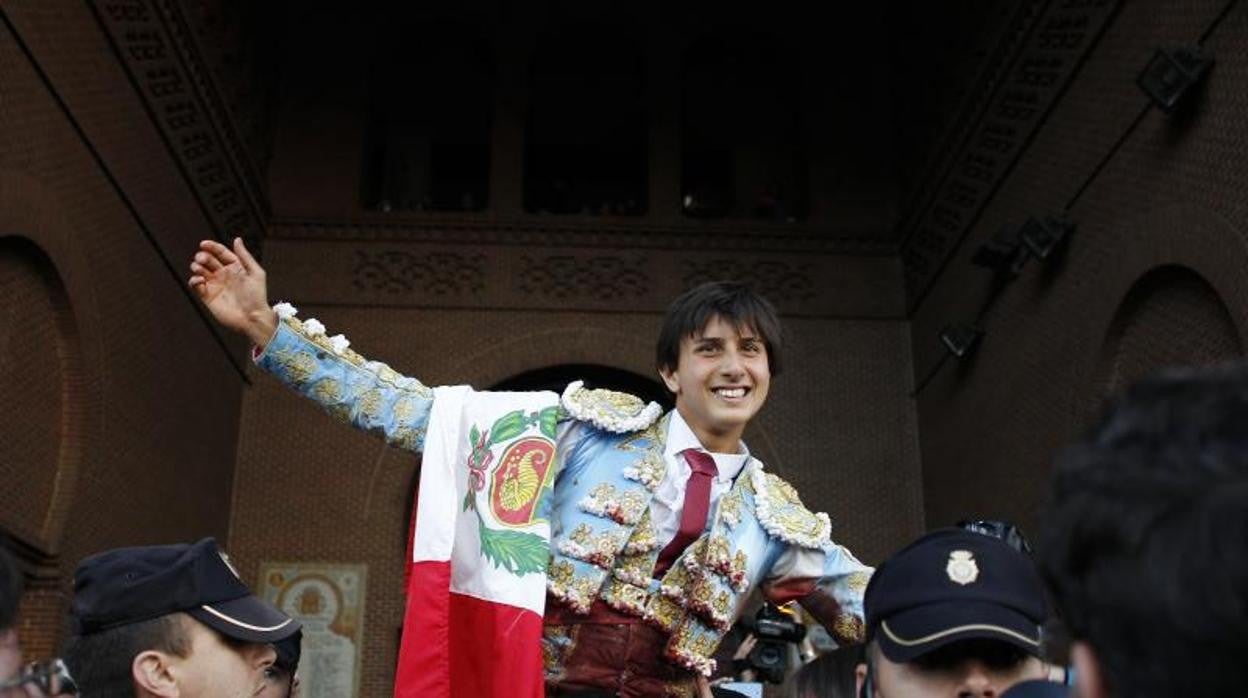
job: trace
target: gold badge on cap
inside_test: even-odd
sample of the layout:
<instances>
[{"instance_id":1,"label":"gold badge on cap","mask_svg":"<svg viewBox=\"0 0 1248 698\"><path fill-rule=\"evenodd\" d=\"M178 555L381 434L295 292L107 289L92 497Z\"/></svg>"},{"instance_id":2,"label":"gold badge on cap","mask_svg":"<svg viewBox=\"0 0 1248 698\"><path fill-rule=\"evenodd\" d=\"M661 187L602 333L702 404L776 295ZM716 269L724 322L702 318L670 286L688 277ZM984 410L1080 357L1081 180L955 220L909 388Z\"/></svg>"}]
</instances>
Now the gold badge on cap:
<instances>
[{"instance_id":1,"label":"gold badge on cap","mask_svg":"<svg viewBox=\"0 0 1248 698\"><path fill-rule=\"evenodd\" d=\"M951 552L946 568L946 572L950 580L960 585L966 585L976 581L980 572L972 553L964 550L956 550Z\"/></svg>"}]
</instances>

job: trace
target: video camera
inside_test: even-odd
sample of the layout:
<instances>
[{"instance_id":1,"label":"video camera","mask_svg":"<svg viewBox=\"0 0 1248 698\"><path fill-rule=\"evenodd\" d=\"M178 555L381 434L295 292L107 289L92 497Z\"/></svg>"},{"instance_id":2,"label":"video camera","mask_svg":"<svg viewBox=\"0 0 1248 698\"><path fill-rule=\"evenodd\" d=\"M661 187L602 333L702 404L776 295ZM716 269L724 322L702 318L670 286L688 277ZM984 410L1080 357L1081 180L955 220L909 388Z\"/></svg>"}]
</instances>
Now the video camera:
<instances>
[{"instance_id":1,"label":"video camera","mask_svg":"<svg viewBox=\"0 0 1248 698\"><path fill-rule=\"evenodd\" d=\"M762 681L779 684L785 680L791 653L789 645L801 642L806 637L807 627L792 615L769 603L765 603L759 610L753 621L751 630L758 640L746 660L747 665L754 670Z\"/></svg>"}]
</instances>

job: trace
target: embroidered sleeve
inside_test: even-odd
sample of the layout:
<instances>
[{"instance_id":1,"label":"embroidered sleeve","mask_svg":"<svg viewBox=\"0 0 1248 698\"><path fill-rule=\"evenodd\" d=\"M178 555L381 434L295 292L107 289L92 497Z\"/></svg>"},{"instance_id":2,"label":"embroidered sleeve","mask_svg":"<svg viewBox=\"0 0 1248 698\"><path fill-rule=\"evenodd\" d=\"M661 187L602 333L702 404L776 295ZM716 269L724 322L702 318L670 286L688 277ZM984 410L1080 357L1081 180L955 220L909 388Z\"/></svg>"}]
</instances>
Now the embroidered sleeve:
<instances>
[{"instance_id":1,"label":"embroidered sleeve","mask_svg":"<svg viewBox=\"0 0 1248 698\"><path fill-rule=\"evenodd\" d=\"M823 574L816 582L812 591L798 601L826 627L838 645L856 644L864 640L865 630L863 598L873 570L859 561L843 546L832 544L824 550Z\"/></svg>"},{"instance_id":2,"label":"embroidered sleeve","mask_svg":"<svg viewBox=\"0 0 1248 698\"><path fill-rule=\"evenodd\" d=\"M434 392L418 380L401 375L383 363L367 360L350 348L350 343L343 335L327 336L325 327L315 319L299 320L291 304L281 303L274 307L280 321L276 334L255 359L257 365L300 394L313 400L332 415L357 427L380 435L393 445L412 451L422 450Z\"/></svg>"},{"instance_id":3,"label":"embroidered sleeve","mask_svg":"<svg viewBox=\"0 0 1248 698\"><path fill-rule=\"evenodd\" d=\"M825 626L839 645L861 643L864 633L863 595L873 570L856 559L850 551L830 540L830 521L826 514L811 512L803 506L794 488L782 479L751 465L748 474L751 480L758 520L769 536L787 545L772 564L762 585L764 596L777 604L797 600Z\"/></svg>"}]
</instances>

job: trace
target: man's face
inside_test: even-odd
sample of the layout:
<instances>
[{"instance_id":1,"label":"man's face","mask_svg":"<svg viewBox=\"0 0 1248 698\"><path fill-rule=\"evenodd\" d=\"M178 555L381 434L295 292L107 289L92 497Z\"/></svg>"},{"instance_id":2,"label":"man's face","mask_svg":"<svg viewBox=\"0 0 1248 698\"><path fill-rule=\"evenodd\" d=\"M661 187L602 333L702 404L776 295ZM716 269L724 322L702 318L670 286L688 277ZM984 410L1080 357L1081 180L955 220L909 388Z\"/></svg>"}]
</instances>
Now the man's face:
<instances>
[{"instance_id":1,"label":"man's face","mask_svg":"<svg viewBox=\"0 0 1248 698\"><path fill-rule=\"evenodd\" d=\"M890 661L880 651L871 651L875 662L874 695L880 698L979 698L996 697L1020 681L1045 678L1045 666L1041 661L1006 643L993 640L969 640L944 647L920 657L912 662L901 664Z\"/></svg>"},{"instance_id":2,"label":"man's face","mask_svg":"<svg viewBox=\"0 0 1248 698\"><path fill-rule=\"evenodd\" d=\"M177 679L179 694L182 698L214 697L229 698L259 696L266 686L266 671L277 656L271 645L230 640L198 622L190 621L188 627L191 643L191 651L187 657L172 660Z\"/></svg>"},{"instance_id":3,"label":"man's face","mask_svg":"<svg viewBox=\"0 0 1248 698\"><path fill-rule=\"evenodd\" d=\"M740 331L732 324L715 315L700 332L682 339L676 369L661 371L661 375L668 388L675 394L677 409L704 446L712 452L737 453L741 435L747 423L762 406L767 396L770 380L770 370L764 340L752 329L744 326Z\"/></svg>"}]
</instances>

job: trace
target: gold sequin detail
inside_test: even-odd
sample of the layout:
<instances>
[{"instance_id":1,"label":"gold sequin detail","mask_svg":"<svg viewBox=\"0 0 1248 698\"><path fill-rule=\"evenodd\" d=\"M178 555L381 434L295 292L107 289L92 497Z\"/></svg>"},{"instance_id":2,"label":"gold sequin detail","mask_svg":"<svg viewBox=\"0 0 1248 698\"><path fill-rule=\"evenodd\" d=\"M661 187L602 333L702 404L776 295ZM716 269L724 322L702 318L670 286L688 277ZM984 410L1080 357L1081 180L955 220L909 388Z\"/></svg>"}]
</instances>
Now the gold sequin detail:
<instances>
[{"instance_id":1,"label":"gold sequin detail","mask_svg":"<svg viewBox=\"0 0 1248 698\"><path fill-rule=\"evenodd\" d=\"M371 422L377 422L381 415L382 401L382 395L380 391L376 389L368 389L358 399L357 404L358 410L361 415Z\"/></svg>"},{"instance_id":2,"label":"gold sequin detail","mask_svg":"<svg viewBox=\"0 0 1248 698\"><path fill-rule=\"evenodd\" d=\"M635 432L622 439L616 444L615 449L623 451L632 451L645 450L661 452L665 444L665 437L670 417L666 415L643 430Z\"/></svg>"},{"instance_id":3,"label":"gold sequin detail","mask_svg":"<svg viewBox=\"0 0 1248 698\"><path fill-rule=\"evenodd\" d=\"M736 494L729 494L721 499L720 508L720 518L727 526L730 529L741 521L741 496Z\"/></svg>"},{"instance_id":4,"label":"gold sequin detail","mask_svg":"<svg viewBox=\"0 0 1248 698\"><path fill-rule=\"evenodd\" d=\"M733 589L739 592L744 592L749 587L748 572L748 556L741 550L732 553L729 540L722 536L712 536L708 541L703 560L706 567L728 580Z\"/></svg>"},{"instance_id":5,"label":"gold sequin detail","mask_svg":"<svg viewBox=\"0 0 1248 698\"><path fill-rule=\"evenodd\" d=\"M648 594L646 589L618 579L611 579L607 584L602 596L604 601L613 608L638 616L644 616L646 608Z\"/></svg>"},{"instance_id":6,"label":"gold sequin detail","mask_svg":"<svg viewBox=\"0 0 1248 698\"><path fill-rule=\"evenodd\" d=\"M670 633L685 615L685 610L675 601L661 594L656 594L651 596L647 605L646 618L663 631Z\"/></svg>"},{"instance_id":7,"label":"gold sequin detail","mask_svg":"<svg viewBox=\"0 0 1248 698\"><path fill-rule=\"evenodd\" d=\"M625 528L607 532L596 531L588 523L580 523L566 538L557 543L557 549L565 555L592 564L605 570L611 569L619 552L624 546Z\"/></svg>"},{"instance_id":8,"label":"gold sequin detail","mask_svg":"<svg viewBox=\"0 0 1248 698\"><path fill-rule=\"evenodd\" d=\"M610 519L621 525L635 525L646 510L648 499L638 489L626 489L622 492L610 483L599 483L578 503L581 510Z\"/></svg>"},{"instance_id":9,"label":"gold sequin detail","mask_svg":"<svg viewBox=\"0 0 1248 698\"><path fill-rule=\"evenodd\" d=\"M642 483L650 492L654 492L661 482L666 472L666 465L661 454L651 452L647 454L637 463L624 471L624 476L628 479Z\"/></svg>"},{"instance_id":10,"label":"gold sequin detail","mask_svg":"<svg viewBox=\"0 0 1248 698\"><path fill-rule=\"evenodd\" d=\"M316 371L318 367L317 360L309 352L284 350L276 353L273 360L294 385L300 386L306 383Z\"/></svg>"},{"instance_id":11,"label":"gold sequin detail","mask_svg":"<svg viewBox=\"0 0 1248 698\"><path fill-rule=\"evenodd\" d=\"M839 613L834 619L831 630L834 640L841 646L863 642L865 638L865 628L861 618L851 613Z\"/></svg>"},{"instance_id":12,"label":"gold sequin detail","mask_svg":"<svg viewBox=\"0 0 1248 698\"><path fill-rule=\"evenodd\" d=\"M545 680L552 682L556 682L564 678L566 662L576 646L579 625L543 625L542 651Z\"/></svg>"},{"instance_id":13,"label":"gold sequin detail","mask_svg":"<svg viewBox=\"0 0 1248 698\"><path fill-rule=\"evenodd\" d=\"M686 680L687 681L672 682L668 683L664 686L665 696L669 698L695 698L699 695L695 682Z\"/></svg>"},{"instance_id":14,"label":"gold sequin detail","mask_svg":"<svg viewBox=\"0 0 1248 698\"><path fill-rule=\"evenodd\" d=\"M757 515L760 521L769 532L782 531L786 540L803 543L805 547L817 547L818 543L826 534L823 521L817 516L803 506L796 491L789 483L770 473L763 473L766 487L766 512L760 508Z\"/></svg>"},{"instance_id":15,"label":"gold sequin detail","mask_svg":"<svg viewBox=\"0 0 1248 698\"><path fill-rule=\"evenodd\" d=\"M576 613L587 614L602 583L605 572L598 576L577 575L574 566L566 560L556 561L552 560L548 568L547 587L551 595L563 602Z\"/></svg>"},{"instance_id":16,"label":"gold sequin detail","mask_svg":"<svg viewBox=\"0 0 1248 698\"><path fill-rule=\"evenodd\" d=\"M864 592L870 581L872 574L868 572L859 571L850 573L846 577L845 585L848 590L859 593Z\"/></svg>"},{"instance_id":17,"label":"gold sequin detail","mask_svg":"<svg viewBox=\"0 0 1248 698\"><path fill-rule=\"evenodd\" d=\"M416 451L420 441L425 432L424 429L418 429L406 426L402 426L393 430L388 438L388 443L396 447L411 451Z\"/></svg>"},{"instance_id":18,"label":"gold sequin detail","mask_svg":"<svg viewBox=\"0 0 1248 698\"><path fill-rule=\"evenodd\" d=\"M652 524L650 511L647 507L643 512L640 520L634 528L624 549L625 555L637 555L654 551L660 548L656 533Z\"/></svg>"},{"instance_id":19,"label":"gold sequin detail","mask_svg":"<svg viewBox=\"0 0 1248 698\"><path fill-rule=\"evenodd\" d=\"M341 398L340 386L337 380L330 378L326 378L317 382L312 389L312 396L319 402L325 405L339 402Z\"/></svg>"},{"instance_id":20,"label":"gold sequin detail","mask_svg":"<svg viewBox=\"0 0 1248 698\"><path fill-rule=\"evenodd\" d=\"M657 556L645 553L640 554L620 556L613 573L616 577L630 582L634 584L640 584L649 580L656 564Z\"/></svg>"},{"instance_id":21,"label":"gold sequin detail","mask_svg":"<svg viewBox=\"0 0 1248 698\"><path fill-rule=\"evenodd\" d=\"M666 649L667 656L680 665L708 676L715 668L715 661L711 658L719 644L720 636L706 628L693 618L686 618L673 632Z\"/></svg>"}]
</instances>

